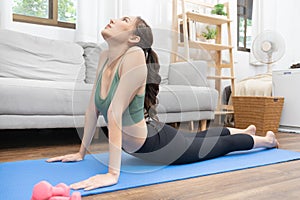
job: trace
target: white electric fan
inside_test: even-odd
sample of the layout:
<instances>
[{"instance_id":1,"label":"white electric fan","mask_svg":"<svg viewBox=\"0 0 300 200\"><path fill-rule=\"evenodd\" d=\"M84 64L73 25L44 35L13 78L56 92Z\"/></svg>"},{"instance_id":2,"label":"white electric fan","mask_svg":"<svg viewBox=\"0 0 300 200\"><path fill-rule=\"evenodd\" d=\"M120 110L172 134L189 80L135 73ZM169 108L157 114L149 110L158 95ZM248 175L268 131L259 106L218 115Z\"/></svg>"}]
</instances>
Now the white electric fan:
<instances>
[{"instance_id":1,"label":"white electric fan","mask_svg":"<svg viewBox=\"0 0 300 200\"><path fill-rule=\"evenodd\" d=\"M264 31L258 35L257 36L254 41L252 45L252 49L254 57L260 62L266 64L267 64L267 71L269 74L272 70L272 64L276 62L280 59L281 59L284 54L285 50L285 43L283 37L278 33L274 31L266 30L268 31Z\"/></svg>"}]
</instances>

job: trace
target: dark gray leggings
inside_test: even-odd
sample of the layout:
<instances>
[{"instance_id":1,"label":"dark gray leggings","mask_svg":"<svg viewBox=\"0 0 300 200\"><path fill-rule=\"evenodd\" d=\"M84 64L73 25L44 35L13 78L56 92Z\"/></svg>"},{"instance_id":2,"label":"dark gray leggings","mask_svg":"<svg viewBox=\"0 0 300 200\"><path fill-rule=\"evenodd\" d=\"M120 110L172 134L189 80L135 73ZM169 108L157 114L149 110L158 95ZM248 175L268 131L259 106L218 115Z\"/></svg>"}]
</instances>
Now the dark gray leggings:
<instances>
[{"instance_id":1,"label":"dark gray leggings","mask_svg":"<svg viewBox=\"0 0 300 200\"><path fill-rule=\"evenodd\" d=\"M244 150L248 150L252 149L254 144L253 137L246 134L239 134L231 135L228 129L223 127L215 128L210 128L207 130L195 133L191 133L178 130L168 125L157 122L147 122L148 136L143 146L138 151L130 154L132 155L148 161L165 164L183 164L201 161L222 156L234 151Z\"/></svg>"}]
</instances>

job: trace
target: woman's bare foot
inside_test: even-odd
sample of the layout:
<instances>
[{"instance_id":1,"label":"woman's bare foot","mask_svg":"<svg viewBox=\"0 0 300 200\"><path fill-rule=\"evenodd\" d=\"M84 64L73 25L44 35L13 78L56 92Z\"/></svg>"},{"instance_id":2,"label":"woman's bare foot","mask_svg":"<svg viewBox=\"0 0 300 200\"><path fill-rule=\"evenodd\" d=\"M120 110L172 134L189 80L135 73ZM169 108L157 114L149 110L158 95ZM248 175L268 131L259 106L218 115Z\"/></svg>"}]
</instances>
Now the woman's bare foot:
<instances>
[{"instance_id":1,"label":"woman's bare foot","mask_svg":"<svg viewBox=\"0 0 300 200\"><path fill-rule=\"evenodd\" d=\"M238 134L244 134L255 135L256 131L256 129L255 125L250 125L245 129L229 128L227 129L229 130L231 135Z\"/></svg>"},{"instance_id":2,"label":"woman's bare foot","mask_svg":"<svg viewBox=\"0 0 300 200\"><path fill-rule=\"evenodd\" d=\"M266 136L260 136L252 135L254 141L254 145L253 148L274 148L274 147L278 148L279 144L279 143L276 138L275 134L271 131L267 131Z\"/></svg>"},{"instance_id":3,"label":"woman's bare foot","mask_svg":"<svg viewBox=\"0 0 300 200\"><path fill-rule=\"evenodd\" d=\"M256 126L254 125L250 125L245 129L245 133L252 135L255 135L256 131Z\"/></svg>"},{"instance_id":4,"label":"woman's bare foot","mask_svg":"<svg viewBox=\"0 0 300 200\"><path fill-rule=\"evenodd\" d=\"M265 147L269 148L273 148L275 147L277 148L279 147L279 143L278 140L277 140L275 135L274 132L270 131L267 131L266 136L265 136L267 140L267 146Z\"/></svg>"}]
</instances>

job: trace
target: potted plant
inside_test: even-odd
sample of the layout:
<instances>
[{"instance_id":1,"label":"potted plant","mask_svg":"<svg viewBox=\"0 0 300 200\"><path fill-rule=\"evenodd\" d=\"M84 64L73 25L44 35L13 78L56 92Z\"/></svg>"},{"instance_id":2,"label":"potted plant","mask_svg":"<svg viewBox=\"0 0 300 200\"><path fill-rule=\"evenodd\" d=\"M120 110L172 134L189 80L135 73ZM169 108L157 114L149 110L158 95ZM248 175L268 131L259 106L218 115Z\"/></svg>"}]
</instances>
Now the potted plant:
<instances>
[{"instance_id":1,"label":"potted plant","mask_svg":"<svg viewBox=\"0 0 300 200\"><path fill-rule=\"evenodd\" d=\"M211 14L219 15L223 16L227 16L227 14L228 13L224 12L224 4L217 4L213 7L215 8L211 11Z\"/></svg>"},{"instance_id":2,"label":"potted plant","mask_svg":"<svg viewBox=\"0 0 300 200\"><path fill-rule=\"evenodd\" d=\"M206 31L204 31L203 30L202 35L206 40L207 42L211 43L215 43L215 39L216 39L217 32L216 28L212 28L208 26L206 26Z\"/></svg>"}]
</instances>

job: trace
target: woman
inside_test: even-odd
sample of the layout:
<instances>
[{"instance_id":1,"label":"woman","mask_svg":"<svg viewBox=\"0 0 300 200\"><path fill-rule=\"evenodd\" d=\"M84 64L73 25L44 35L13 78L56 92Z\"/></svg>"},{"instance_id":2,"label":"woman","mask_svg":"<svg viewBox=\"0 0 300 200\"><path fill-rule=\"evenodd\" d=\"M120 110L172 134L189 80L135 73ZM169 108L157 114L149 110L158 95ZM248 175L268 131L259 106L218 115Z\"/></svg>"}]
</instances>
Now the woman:
<instances>
[{"instance_id":1,"label":"woman","mask_svg":"<svg viewBox=\"0 0 300 200\"><path fill-rule=\"evenodd\" d=\"M124 17L120 19L110 20L110 22L101 33L108 44L108 50L101 53L97 75L88 107L85 116L85 125L82 143L78 153L61 156L49 159L48 162L60 161L64 162L79 161L83 159L90 144L95 130L99 112L103 115L108 125L109 145L109 160L108 173L94 176L86 180L71 185L71 188L90 190L100 187L112 185L117 183L120 175L121 157L122 149L132 155L155 162L167 164L181 164L195 162L221 156L233 151L264 147L271 148L277 146L277 141L273 132L269 131L265 137L255 136L256 128L252 125L245 129L214 128L194 134L188 134L156 121L155 112L156 97L158 93L160 80L158 59L156 54L151 48L153 37L151 29L141 17ZM151 119L147 123L144 116Z\"/></svg>"}]
</instances>

